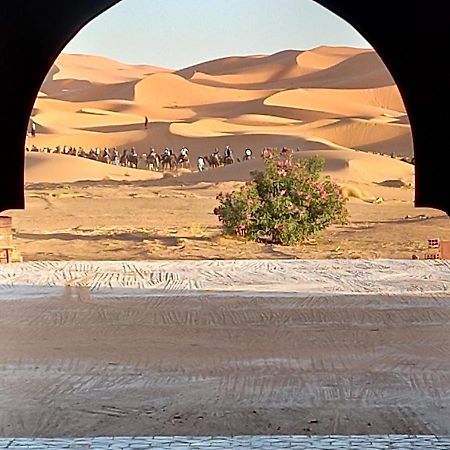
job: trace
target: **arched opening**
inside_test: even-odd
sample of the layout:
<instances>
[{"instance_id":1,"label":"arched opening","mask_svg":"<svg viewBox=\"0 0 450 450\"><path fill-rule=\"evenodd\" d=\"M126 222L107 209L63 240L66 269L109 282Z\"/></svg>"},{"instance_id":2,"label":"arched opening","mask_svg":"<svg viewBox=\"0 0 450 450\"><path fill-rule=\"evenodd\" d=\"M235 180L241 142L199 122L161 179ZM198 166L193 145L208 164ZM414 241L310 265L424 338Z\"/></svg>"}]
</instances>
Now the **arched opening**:
<instances>
[{"instance_id":1,"label":"arched opening","mask_svg":"<svg viewBox=\"0 0 450 450\"><path fill-rule=\"evenodd\" d=\"M12 423L20 433L53 434L55 429L63 434L138 434L154 432L148 425L154 423L158 433L236 434L333 433L369 434L374 432L427 434L446 431L448 421L442 410L447 406L441 392L448 387L442 338L445 333L448 303L436 294L436 276L440 276L439 290L444 291L448 284L442 266L436 266L431 278L421 277L422 284L407 287L408 297L364 297L366 308L362 307L360 293L367 294L363 276L374 267L364 261L357 265L357 276L353 277L355 265L347 265L346 287L362 289L357 294L339 298L315 297L307 294L317 280L311 276L310 265L300 268L272 262L262 269L272 277L263 278L258 270L252 297L244 299L223 292L246 274L241 265L232 263L212 276L208 263L186 263L180 274L165 262L156 261L152 264L106 264L104 273L93 263L65 263L31 264L19 276L3 271L7 294L11 284L16 288L4 316L0 342L20 355L20 361L31 361L22 379L15 353L5 359L13 362L2 379L11 400L3 410L20 419ZM36 274L40 282L65 289L54 298L50 289L27 309L15 301L19 295L27 296L30 281ZM73 22L61 20L66 33L98 14L98 5L106 6L109 2L84 2L85 10L78 10L76 3L68 16L76 18ZM182 295L166 298L158 295L158 288L169 285L176 287L209 287L208 295L187 301ZM290 294L295 293L300 279L307 295L279 301L280 285L289 273L291 278ZM320 265L320 278L340 280L332 261ZM392 282L396 286L398 273L386 263L375 264L383 279L393 273ZM101 288L119 285L121 298L101 297ZM107 206L101 197L91 211L91 223L98 225L99 211ZM78 229L73 226L59 235L41 235L39 239L60 239L70 245L67 235ZM16 398L33 400L25 415L17 414ZM143 300L132 291L135 286L154 289L156 293ZM419 275L406 262L402 267L407 277ZM86 233L83 239L93 246L99 236ZM126 243L132 235L125 230L118 238ZM428 298L418 298L418 291L430 296L433 306L429 309ZM177 237L166 240L173 243L171 254L176 254ZM67 198L65 186L53 198ZM89 183L78 198L91 195ZM213 289L216 275L221 281L218 292ZM118 258L116 247L107 249L113 258ZM371 399L376 399L376 419L373 414ZM419 339L412 332L420 322ZM62 392L62 402L56 405L57 394ZM76 287L65 281L68 273ZM49 209L48 216L57 217L55 210ZM130 282L130 273L139 275L137 279ZM361 17L368 16L366 3ZM37 192L36 201L46 202ZM155 257L168 257L157 250ZM220 248L218 257L228 257ZM181 192L178 201L183 202L185 193ZM375 390L381 384L386 390Z\"/></svg>"},{"instance_id":2,"label":"arched opening","mask_svg":"<svg viewBox=\"0 0 450 450\"><path fill-rule=\"evenodd\" d=\"M431 144L426 122L435 109L433 99L438 98L437 87L424 66L417 67L415 60L415 48L419 42L419 37L413 34L413 21L403 20L403 10L400 5L371 5L367 8L355 1L347 2L343 5L333 0L324 0L318 2L349 22L364 36L369 40L388 67L398 84L408 109L413 129L417 163L416 206L425 206L446 209L446 186L443 166L438 169L431 158L425 158L426 148L440 146L436 137L436 145ZM20 93L21 101L17 102L17 94L12 99L12 92L8 92L8 102L11 106L12 115L23 118L11 123L11 140L8 146L17 149L9 154L10 165L14 170L4 176L1 181L11 194L3 199L2 209L23 207L23 203L21 166L23 165L23 155L18 151L23 145L29 115L32 108L32 103L45 76L54 60L70 39L87 23L119 1L106 0L92 5L82 2L69 12L44 2L28 6L25 14L20 14L12 7L4 17L3 25L7 38L4 42L4 54L8 56L7 63L16 64L14 57L21 52L28 55L27 64L33 65L34 73L27 77L27 84L21 86ZM29 53L31 47L30 43L36 26L36 17L53 24L51 32L47 33L40 46ZM429 23L435 23L440 13L431 7L424 10L418 6L410 13L422 18L429 17ZM441 27L436 27L425 35L434 53L438 56L436 48L431 42L440 41ZM15 52L7 50L14 32L11 23L24 23L19 38L15 40ZM430 80L427 86L433 85L432 91L437 95L431 95L423 89L419 93L412 72L421 79ZM17 109L17 103L26 107ZM382 33L379 24L384 24Z\"/></svg>"},{"instance_id":3,"label":"arched opening","mask_svg":"<svg viewBox=\"0 0 450 450\"><path fill-rule=\"evenodd\" d=\"M346 248L340 246L344 234L331 235L325 250L318 253L298 253L303 257L314 255L318 257L409 257L425 248L428 231L424 229L417 241L421 247L415 249L401 241L391 253L381 253L377 242L391 236L390 226L405 219L398 237L412 234L404 228L414 226L414 219L427 213L404 208L400 200L411 201L412 167L388 158L391 153L412 158L412 140L405 108L394 81L375 51L364 48L317 47L312 49L280 51L255 59L255 55L243 56L231 62L214 58L188 67L181 66L162 70L141 66L144 75L130 75L136 66L115 63L114 71L120 76L108 83L114 95L108 94L107 85L98 78L88 79L95 71L109 77L98 68L102 60L80 62L86 72L77 80L69 74L75 63L62 61L59 68L55 65L44 84L33 116L39 126L37 138L28 138L29 146L36 143L38 147L77 147L100 148L117 146L120 152L126 147L136 146L138 153L147 153L151 145L161 154L167 145L178 151L184 145L191 149L194 172L196 156L230 145L241 159L246 146L253 148L258 156L263 146L302 148L312 154L321 153L328 161L327 174L338 177L341 184L355 183L366 199L384 198L388 202L395 199L400 208L391 208L396 213L383 218L376 207L368 214L367 205L358 200L353 227L371 229L376 216L384 224L377 238L367 237L365 252L354 252L351 247L362 236L346 232ZM206 229L218 233L219 225L214 217L206 217L213 210L215 197L222 187L213 187L202 214L200 207L192 210L189 223L181 224L173 217L187 217L182 211L186 202L176 200L177 195L184 195L196 183L244 182L252 170L262 168L261 160L257 165L240 167L177 178L172 186L179 190L169 203L180 206L164 219L145 217L151 236L168 235L167 230L184 228L178 236L168 236L167 258L177 249L177 257L200 257L202 246L208 246ZM128 217L122 217L122 223L110 224L115 229L96 231L95 219L77 223L80 236L98 259L103 241L142 229L142 224L127 225ZM48 179L30 176L29 182L65 182L89 178L84 167L74 180L65 180L63 170L47 169ZM67 222L52 230L52 235L58 236L60 251L53 255L42 254L41 258L63 258L69 236L59 232L71 227ZM121 252L113 245L115 258L127 259L127 251L146 259L145 233L136 232L139 247L134 252L128 247ZM96 179L129 180L145 177L130 170L123 170L119 173L99 171ZM55 193L63 198L75 195L82 199L83 189L65 190L60 185ZM164 174L148 173L145 178L152 180L153 186L168 189L169 182L157 180ZM28 249L42 241L42 236L34 243L32 230L22 232ZM65 106L49 120L47 103L53 105L56 101ZM152 207L142 207L151 216L154 209L161 210L154 199ZM88 238L91 233L102 235L97 239L98 250ZM148 113L152 123L144 130L143 117ZM193 228L199 235L185 243ZM133 197L142 201L146 196L133 191ZM62 126L68 131L52 134L52 130ZM160 91L169 92L168 98L161 99ZM37 168L41 173L44 166L40 158ZM160 222L165 229L155 229L155 222ZM247 256L254 255L255 248L248 248ZM210 257L219 257L218 249L214 249ZM230 97L222 93L227 90L234 92ZM371 165L372 175L363 169ZM71 158L63 159L73 167ZM139 217L136 210L128 216ZM236 257L231 249L227 257ZM385 157L372 153L385 153Z\"/></svg>"}]
</instances>

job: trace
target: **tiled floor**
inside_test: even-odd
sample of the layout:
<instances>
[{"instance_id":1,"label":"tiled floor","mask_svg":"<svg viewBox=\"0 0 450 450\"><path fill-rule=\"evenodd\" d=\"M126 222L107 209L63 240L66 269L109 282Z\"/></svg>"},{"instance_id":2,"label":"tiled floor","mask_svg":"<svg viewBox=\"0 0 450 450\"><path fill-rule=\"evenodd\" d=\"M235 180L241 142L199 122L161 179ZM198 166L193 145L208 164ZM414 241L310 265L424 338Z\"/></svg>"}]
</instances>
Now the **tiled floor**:
<instances>
[{"instance_id":1,"label":"tiled floor","mask_svg":"<svg viewBox=\"0 0 450 450\"><path fill-rule=\"evenodd\" d=\"M130 449L140 450L147 449L208 449L216 448L249 449L282 449L280 448L315 450L335 450L339 449L360 450L368 449L375 450L401 449L406 450L450 450L450 437L427 436L387 435L356 435L354 436L262 436L206 437L169 436L143 437L106 437L63 439L10 439L0 438L0 448L45 450L50 449L109 449L113 450Z\"/></svg>"}]
</instances>

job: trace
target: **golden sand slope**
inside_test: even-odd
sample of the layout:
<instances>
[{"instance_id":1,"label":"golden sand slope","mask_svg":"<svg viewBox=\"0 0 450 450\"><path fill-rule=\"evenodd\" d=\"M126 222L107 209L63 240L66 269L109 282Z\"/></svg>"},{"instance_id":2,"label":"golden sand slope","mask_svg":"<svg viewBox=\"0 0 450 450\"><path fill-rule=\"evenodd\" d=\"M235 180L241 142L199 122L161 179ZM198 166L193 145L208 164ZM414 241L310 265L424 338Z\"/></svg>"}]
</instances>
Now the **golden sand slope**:
<instances>
[{"instance_id":1,"label":"golden sand slope","mask_svg":"<svg viewBox=\"0 0 450 450\"><path fill-rule=\"evenodd\" d=\"M126 180L130 181L139 180L148 180L161 178L162 174L149 171L140 170L118 167L91 160L65 155L57 154L35 153L26 153L26 177L25 181L28 183L40 183L38 182L52 183L71 182L85 180L90 180L94 181L103 180Z\"/></svg>"},{"instance_id":2,"label":"golden sand slope","mask_svg":"<svg viewBox=\"0 0 450 450\"><path fill-rule=\"evenodd\" d=\"M350 152L343 160L353 160L354 150L412 155L413 149L410 126L400 94L393 80L380 59L372 50L343 47L321 47L307 51L288 50L271 55L223 58L176 71L148 66L132 66L101 57L82 55L61 55L50 72L36 101L32 116L37 128L37 137L27 139L27 145L47 146L72 145L86 148L112 146L120 148L134 146L141 154L153 145L159 152L168 145L178 150L184 144L190 148L192 158L230 144L239 156L247 146L258 152L264 146L299 148L312 151L325 150ZM53 178L46 173L50 166L41 164L33 169L33 180ZM71 167L75 174L87 169L85 160L81 171L72 160ZM144 116L148 116L150 124L146 131L143 126ZM382 165L395 165L395 161L385 158ZM334 159L340 159L335 152Z\"/></svg>"}]
</instances>

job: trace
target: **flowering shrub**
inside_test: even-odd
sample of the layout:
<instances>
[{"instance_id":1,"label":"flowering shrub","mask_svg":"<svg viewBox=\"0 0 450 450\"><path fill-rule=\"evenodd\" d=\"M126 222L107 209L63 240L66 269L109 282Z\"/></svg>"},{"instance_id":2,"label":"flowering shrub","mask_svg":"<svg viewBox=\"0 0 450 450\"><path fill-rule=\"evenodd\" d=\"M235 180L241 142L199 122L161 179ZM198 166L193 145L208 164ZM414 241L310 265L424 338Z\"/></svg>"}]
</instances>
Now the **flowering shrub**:
<instances>
[{"instance_id":1,"label":"flowering shrub","mask_svg":"<svg viewBox=\"0 0 450 450\"><path fill-rule=\"evenodd\" d=\"M345 205L346 200L342 196L339 186L328 177L321 178L320 174L325 162L317 156L297 162L293 161L292 152L281 152L271 151L264 154L265 171L253 173L253 180L247 183L238 191L217 195L220 205L213 210L222 223L224 233L244 237L249 240L286 245L296 244L316 235L333 223L346 223L348 215Z\"/></svg>"}]
</instances>

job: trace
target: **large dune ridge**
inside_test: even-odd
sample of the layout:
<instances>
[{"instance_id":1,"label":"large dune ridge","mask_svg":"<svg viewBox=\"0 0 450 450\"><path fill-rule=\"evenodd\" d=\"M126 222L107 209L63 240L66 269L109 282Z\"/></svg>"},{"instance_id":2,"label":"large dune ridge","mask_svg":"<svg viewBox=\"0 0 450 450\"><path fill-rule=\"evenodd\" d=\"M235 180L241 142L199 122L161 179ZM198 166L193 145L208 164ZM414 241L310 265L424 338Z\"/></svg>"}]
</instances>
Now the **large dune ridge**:
<instances>
[{"instance_id":1,"label":"large dune ridge","mask_svg":"<svg viewBox=\"0 0 450 450\"><path fill-rule=\"evenodd\" d=\"M290 49L269 55L232 56L209 61L179 70L174 70L146 65L130 65L100 56L61 54L47 76L33 109L32 119L36 125L37 136L27 138L27 146L47 147L66 146L89 148L115 147L119 149L134 146L139 153L146 153L151 145L161 152L166 145L176 150L185 145L189 147L193 161L199 156L230 144L239 157L248 146L258 154L263 146L298 148L306 152L322 153L325 158L341 162L339 166L348 176L377 180L377 176L367 175L380 161L385 167L384 171L397 178L405 177L405 171L412 175L412 168L393 159L375 155L366 171L348 171L362 162L359 151L413 156L413 145L407 113L398 88L379 56L371 49L324 46L303 51ZM102 164L84 160L61 156L27 153L27 181L69 181L123 176L124 170L106 169ZM248 164L215 172L219 178L240 179L262 163L256 160ZM128 169L127 178L149 179L147 172ZM144 116L150 119L148 128L144 129Z\"/></svg>"}]
</instances>

